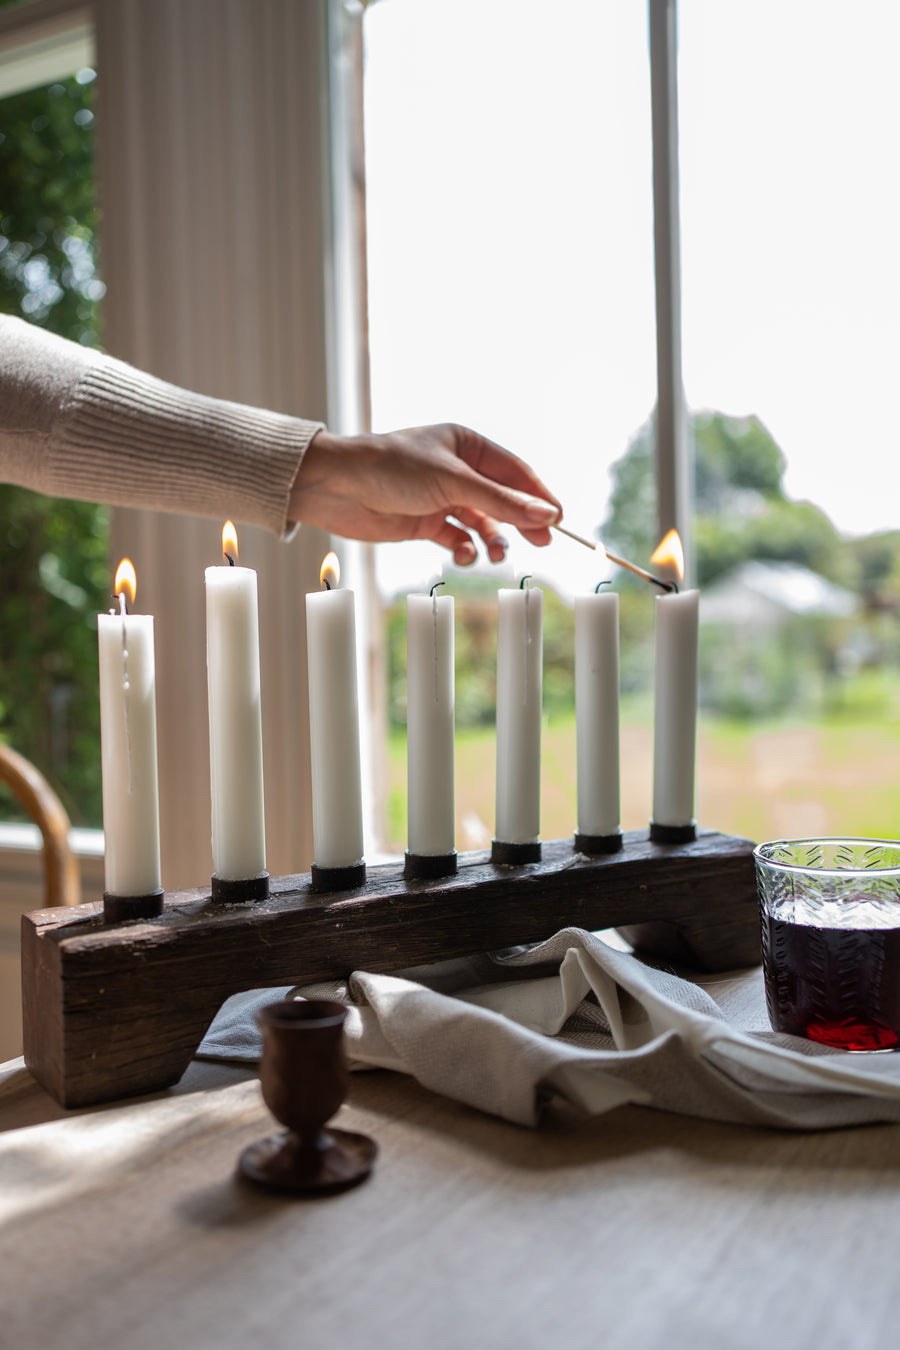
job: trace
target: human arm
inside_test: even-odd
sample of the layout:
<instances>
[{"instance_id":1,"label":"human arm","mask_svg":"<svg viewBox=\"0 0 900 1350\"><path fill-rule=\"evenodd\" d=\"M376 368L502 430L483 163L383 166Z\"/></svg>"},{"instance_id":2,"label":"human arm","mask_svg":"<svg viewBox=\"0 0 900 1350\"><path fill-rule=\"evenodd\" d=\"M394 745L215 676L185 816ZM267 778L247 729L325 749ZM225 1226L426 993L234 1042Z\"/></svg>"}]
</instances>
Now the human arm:
<instances>
[{"instance_id":1,"label":"human arm","mask_svg":"<svg viewBox=\"0 0 900 1350\"><path fill-rule=\"evenodd\" d=\"M460 566L474 561L476 552L469 530L481 536L493 561L500 561L506 552L500 522L515 525L526 539L539 546L550 542L549 525L562 518L559 503L525 462L478 433L454 424L442 424L377 435L338 437L323 429L313 437L298 471L288 510L289 518L320 526L342 536L371 541L429 539L451 550Z\"/></svg>"},{"instance_id":2,"label":"human arm","mask_svg":"<svg viewBox=\"0 0 900 1350\"><path fill-rule=\"evenodd\" d=\"M190 392L149 375L128 364L58 337L10 315L0 315L0 480L52 495L119 505L226 518L259 525L281 534L286 530L289 494L307 445L323 424Z\"/></svg>"},{"instance_id":3,"label":"human arm","mask_svg":"<svg viewBox=\"0 0 900 1350\"><path fill-rule=\"evenodd\" d=\"M469 530L481 537L495 562L505 555L499 521L514 525L534 544L549 543L548 525L562 514L554 498L525 463L475 432L450 424L379 435L338 437L315 422L189 392L112 358L56 336L12 316L0 315L0 479L51 495L239 520L286 534L295 523L315 524L342 536L366 540L431 539L451 549L460 565L474 560L476 552Z\"/></svg>"}]
</instances>

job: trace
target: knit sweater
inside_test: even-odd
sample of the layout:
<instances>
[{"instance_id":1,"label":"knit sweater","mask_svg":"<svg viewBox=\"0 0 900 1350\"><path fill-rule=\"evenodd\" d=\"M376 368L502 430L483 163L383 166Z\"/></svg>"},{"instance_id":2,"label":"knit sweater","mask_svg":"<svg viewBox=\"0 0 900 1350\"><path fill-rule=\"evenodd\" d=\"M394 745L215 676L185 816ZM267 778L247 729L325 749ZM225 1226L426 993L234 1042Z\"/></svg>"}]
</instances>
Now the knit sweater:
<instances>
[{"instance_id":1,"label":"knit sweater","mask_svg":"<svg viewBox=\"0 0 900 1350\"><path fill-rule=\"evenodd\" d=\"M56 336L12 316L0 315L0 479L47 494L126 506L219 517L264 526L284 536L289 526L287 515L290 491L306 448L322 424L192 393L141 372L125 363Z\"/></svg>"}]
</instances>

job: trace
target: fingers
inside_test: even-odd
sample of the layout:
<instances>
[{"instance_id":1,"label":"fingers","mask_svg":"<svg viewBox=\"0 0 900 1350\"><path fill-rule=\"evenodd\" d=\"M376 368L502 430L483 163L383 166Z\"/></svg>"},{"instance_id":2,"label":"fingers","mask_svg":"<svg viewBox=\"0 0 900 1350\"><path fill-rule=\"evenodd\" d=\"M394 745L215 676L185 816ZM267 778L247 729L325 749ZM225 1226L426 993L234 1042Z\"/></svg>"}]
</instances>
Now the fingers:
<instances>
[{"instance_id":1,"label":"fingers","mask_svg":"<svg viewBox=\"0 0 900 1350\"><path fill-rule=\"evenodd\" d=\"M523 531L535 527L543 529L561 519L563 512L560 503L529 465L499 445L465 427L453 427L457 453L462 461L489 482L486 486L488 493L493 493L493 507L481 502L476 504L499 515Z\"/></svg>"},{"instance_id":2,"label":"fingers","mask_svg":"<svg viewBox=\"0 0 900 1350\"><path fill-rule=\"evenodd\" d=\"M504 562L509 544L498 521L493 517L484 513L466 508L461 508L453 513L460 522L477 533L484 542L490 560L495 563Z\"/></svg>"},{"instance_id":3,"label":"fingers","mask_svg":"<svg viewBox=\"0 0 900 1350\"><path fill-rule=\"evenodd\" d=\"M470 536L465 530L447 520L441 520L426 536L434 542L450 550L453 554L456 565L462 567L471 566L477 559L477 549Z\"/></svg>"}]
</instances>

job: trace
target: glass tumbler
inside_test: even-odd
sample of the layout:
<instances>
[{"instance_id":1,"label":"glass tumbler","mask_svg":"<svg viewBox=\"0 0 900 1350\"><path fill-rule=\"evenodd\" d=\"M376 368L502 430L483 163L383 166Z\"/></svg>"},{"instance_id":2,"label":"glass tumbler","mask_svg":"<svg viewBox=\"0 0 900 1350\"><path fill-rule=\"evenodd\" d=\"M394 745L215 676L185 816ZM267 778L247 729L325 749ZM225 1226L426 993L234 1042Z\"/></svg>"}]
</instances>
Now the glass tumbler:
<instances>
[{"instance_id":1,"label":"glass tumbler","mask_svg":"<svg viewBox=\"0 0 900 1350\"><path fill-rule=\"evenodd\" d=\"M762 930L762 949L768 1014L773 1029L848 1051L886 1051L900 1047L900 841L854 838L823 838L762 843L754 851Z\"/></svg>"}]
</instances>

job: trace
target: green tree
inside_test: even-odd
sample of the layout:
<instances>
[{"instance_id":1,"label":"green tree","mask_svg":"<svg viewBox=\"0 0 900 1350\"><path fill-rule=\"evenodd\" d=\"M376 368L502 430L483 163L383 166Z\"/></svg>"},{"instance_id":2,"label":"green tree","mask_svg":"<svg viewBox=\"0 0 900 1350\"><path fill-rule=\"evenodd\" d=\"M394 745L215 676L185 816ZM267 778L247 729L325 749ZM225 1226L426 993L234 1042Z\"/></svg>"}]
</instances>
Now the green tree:
<instances>
[{"instance_id":1,"label":"green tree","mask_svg":"<svg viewBox=\"0 0 900 1350\"><path fill-rule=\"evenodd\" d=\"M88 345L97 345L98 307L104 288L97 274L96 243L96 210L93 168L93 84L86 74L43 88L24 92L4 100L0 144L0 311L16 313L55 332Z\"/></svg>"},{"instance_id":2,"label":"green tree","mask_svg":"<svg viewBox=\"0 0 900 1350\"><path fill-rule=\"evenodd\" d=\"M704 586L740 562L752 558L797 562L837 582L850 582L855 574L852 555L826 515L811 503L790 501L783 491L784 455L771 435L757 417L734 418L717 411L694 416L689 427L694 447L694 540L698 582ZM633 439L624 456L614 467L609 512L600 532L605 544L640 563L647 561L655 544L656 509L654 472L655 414Z\"/></svg>"},{"instance_id":3,"label":"green tree","mask_svg":"<svg viewBox=\"0 0 900 1350\"><path fill-rule=\"evenodd\" d=\"M63 798L75 822L100 824L99 721L97 686L96 613L108 605L108 527L106 510L88 503L59 501L4 484L0 489L0 653L0 734L41 768ZM98 305L104 289L97 274L93 161L93 73L4 99L0 123L0 308L86 345L97 345ZM14 813L8 801L2 814Z\"/></svg>"}]
</instances>

